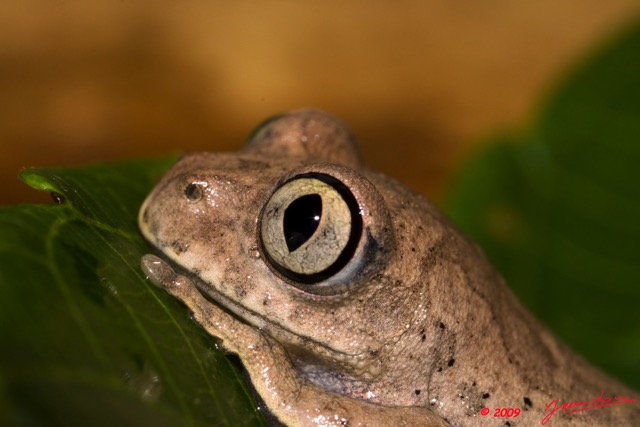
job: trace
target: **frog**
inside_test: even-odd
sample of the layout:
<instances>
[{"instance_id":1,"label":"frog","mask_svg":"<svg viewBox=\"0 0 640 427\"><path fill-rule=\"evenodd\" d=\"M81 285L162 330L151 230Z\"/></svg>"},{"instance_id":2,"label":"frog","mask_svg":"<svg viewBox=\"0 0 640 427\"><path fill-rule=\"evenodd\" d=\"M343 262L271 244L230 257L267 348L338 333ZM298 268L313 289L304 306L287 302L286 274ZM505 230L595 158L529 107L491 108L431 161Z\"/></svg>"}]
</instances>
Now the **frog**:
<instances>
[{"instance_id":1,"label":"frog","mask_svg":"<svg viewBox=\"0 0 640 427\"><path fill-rule=\"evenodd\" d=\"M219 341L224 351L238 356L256 394L274 425L301 426L527 426L543 424L568 426L633 425L640 417L636 393L579 357L524 307L478 245L456 228L432 202L392 178L366 168L350 128L333 116L320 110L304 109L277 115L257 127L239 152L197 152L184 155L161 179L141 206L138 221L140 230L156 252L142 256L141 267L150 281L178 299L190 310L196 322Z\"/></svg>"}]
</instances>

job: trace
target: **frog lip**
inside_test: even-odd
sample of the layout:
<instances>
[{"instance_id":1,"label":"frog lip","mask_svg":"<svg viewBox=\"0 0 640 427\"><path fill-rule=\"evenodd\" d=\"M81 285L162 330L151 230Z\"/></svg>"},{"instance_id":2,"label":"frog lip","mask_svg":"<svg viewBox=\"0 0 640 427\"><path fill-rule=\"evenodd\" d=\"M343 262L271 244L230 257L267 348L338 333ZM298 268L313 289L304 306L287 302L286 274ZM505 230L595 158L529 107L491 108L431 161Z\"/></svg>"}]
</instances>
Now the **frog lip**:
<instances>
[{"instance_id":1,"label":"frog lip","mask_svg":"<svg viewBox=\"0 0 640 427\"><path fill-rule=\"evenodd\" d=\"M243 323L252 325L260 330L265 332L274 338L286 348L290 348L303 349L317 357L325 357L334 361L345 361L360 359L365 353L350 353L339 350L306 336L299 335L289 329L271 321L253 310L247 309L219 291L215 285L209 285L197 277L195 283L200 292L208 299ZM193 277L193 273L189 276Z\"/></svg>"},{"instance_id":2,"label":"frog lip","mask_svg":"<svg viewBox=\"0 0 640 427\"><path fill-rule=\"evenodd\" d=\"M238 321L256 328L272 337L286 349L295 351L297 355L307 354L317 361L323 359L333 362L342 362L346 364L356 364L365 357L367 353L350 353L339 350L308 336L302 336L285 327L273 322L256 312L241 305L220 291L217 286L200 278L196 271L188 271L169 258L169 263L176 272L185 273L194 283L203 296L218 307L232 316Z\"/></svg>"},{"instance_id":3,"label":"frog lip","mask_svg":"<svg viewBox=\"0 0 640 427\"><path fill-rule=\"evenodd\" d=\"M203 296L239 321L257 328L271 336L286 348L296 349L332 361L352 362L361 360L366 356L366 352L350 353L333 348L308 336L302 336L283 326L271 321L258 313L239 304L219 290L220 286L201 279L198 271L192 271L180 265L174 257L180 256L169 249L172 245L158 239L152 239L153 245L160 249L162 260L168 263L175 272L183 274L191 279ZM147 224L142 224L140 228L144 235L148 238Z\"/></svg>"}]
</instances>

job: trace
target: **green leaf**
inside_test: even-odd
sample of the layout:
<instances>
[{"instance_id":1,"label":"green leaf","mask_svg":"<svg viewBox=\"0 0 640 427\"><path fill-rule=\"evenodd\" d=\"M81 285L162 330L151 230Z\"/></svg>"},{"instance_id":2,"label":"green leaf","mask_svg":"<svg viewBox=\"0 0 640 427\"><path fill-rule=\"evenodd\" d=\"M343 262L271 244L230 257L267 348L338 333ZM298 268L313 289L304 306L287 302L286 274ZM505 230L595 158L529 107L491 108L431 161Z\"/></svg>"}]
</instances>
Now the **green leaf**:
<instances>
[{"instance_id":1,"label":"green leaf","mask_svg":"<svg viewBox=\"0 0 640 427\"><path fill-rule=\"evenodd\" d=\"M466 165L449 195L446 209L456 223L478 241L521 299L560 336L580 353L635 388L640 386L640 228L640 25L636 24L576 69L551 97L538 120L530 130L514 135L497 138Z\"/></svg>"},{"instance_id":2,"label":"green leaf","mask_svg":"<svg viewBox=\"0 0 640 427\"><path fill-rule=\"evenodd\" d=\"M62 204L13 206L0 209L0 385L0 425L25 426L113 426L117 425L192 426L208 425L259 426L266 425L256 410L238 367L216 349L215 342L189 318L189 312L172 297L146 280L138 266L141 255L152 251L138 231L136 221L138 208L159 177L175 159L166 159L72 169L24 170L20 177L32 187L56 193Z\"/></svg>"}]
</instances>

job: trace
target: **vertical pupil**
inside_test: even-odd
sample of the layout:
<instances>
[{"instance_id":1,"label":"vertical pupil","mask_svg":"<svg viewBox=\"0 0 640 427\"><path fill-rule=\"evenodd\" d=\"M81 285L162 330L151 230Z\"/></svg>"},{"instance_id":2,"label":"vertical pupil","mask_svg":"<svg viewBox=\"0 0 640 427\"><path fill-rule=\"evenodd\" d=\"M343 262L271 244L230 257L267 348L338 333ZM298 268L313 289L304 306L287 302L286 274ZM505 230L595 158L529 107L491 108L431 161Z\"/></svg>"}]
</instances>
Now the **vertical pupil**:
<instances>
[{"instance_id":1,"label":"vertical pupil","mask_svg":"<svg viewBox=\"0 0 640 427\"><path fill-rule=\"evenodd\" d=\"M317 228L322 214L322 197L318 194L309 194L300 197L292 202L285 210L283 221L283 227L287 246L290 252L293 252L306 242L313 235Z\"/></svg>"}]
</instances>

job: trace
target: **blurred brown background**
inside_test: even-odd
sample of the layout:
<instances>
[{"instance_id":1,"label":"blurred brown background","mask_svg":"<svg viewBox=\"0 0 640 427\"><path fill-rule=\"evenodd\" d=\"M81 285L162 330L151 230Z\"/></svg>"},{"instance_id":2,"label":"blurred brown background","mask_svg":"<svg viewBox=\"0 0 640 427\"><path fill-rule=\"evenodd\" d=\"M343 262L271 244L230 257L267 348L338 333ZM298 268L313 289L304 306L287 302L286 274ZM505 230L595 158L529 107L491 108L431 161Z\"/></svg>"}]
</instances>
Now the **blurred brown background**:
<instances>
[{"instance_id":1,"label":"blurred brown background","mask_svg":"<svg viewBox=\"0 0 640 427\"><path fill-rule=\"evenodd\" d=\"M544 95L567 67L640 11L638 0L455 1L437 0L411 1L205 1L158 2L97 0L92 2L35 0L0 2L0 204L48 199L17 181L17 172L24 166L71 165L194 150L231 150L239 148L255 124L277 112L305 106L319 107L340 116L356 132L368 164L407 183L436 200L451 169L470 147L493 131L529 122Z\"/></svg>"}]
</instances>

